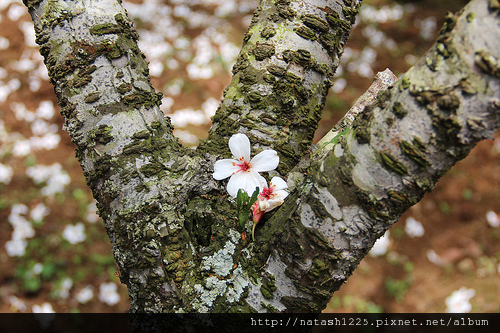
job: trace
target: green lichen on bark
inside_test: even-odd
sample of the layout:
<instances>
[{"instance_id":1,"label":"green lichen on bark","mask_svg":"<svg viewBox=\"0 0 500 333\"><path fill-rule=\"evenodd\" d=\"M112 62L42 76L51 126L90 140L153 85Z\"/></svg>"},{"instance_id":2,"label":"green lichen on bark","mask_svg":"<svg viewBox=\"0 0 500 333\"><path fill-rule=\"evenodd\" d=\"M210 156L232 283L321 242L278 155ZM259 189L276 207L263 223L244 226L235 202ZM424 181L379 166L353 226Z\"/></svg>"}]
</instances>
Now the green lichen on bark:
<instances>
[{"instance_id":1,"label":"green lichen on bark","mask_svg":"<svg viewBox=\"0 0 500 333\"><path fill-rule=\"evenodd\" d=\"M103 124L98 127L94 130L91 131L88 136L89 139L94 141L97 144L106 144L113 140L113 136L111 134L112 130L112 126L105 125Z\"/></svg>"},{"instance_id":2,"label":"green lichen on bark","mask_svg":"<svg viewBox=\"0 0 500 333\"><path fill-rule=\"evenodd\" d=\"M268 39L272 37L276 34L276 29L271 25L267 25L262 29L261 34L260 32L262 38Z\"/></svg>"},{"instance_id":3,"label":"green lichen on bark","mask_svg":"<svg viewBox=\"0 0 500 333\"><path fill-rule=\"evenodd\" d=\"M275 49L274 45L266 43L262 43L255 45L255 46L252 51L252 53L255 57L256 60L261 61L265 59L270 57L275 54Z\"/></svg>"},{"instance_id":4,"label":"green lichen on bark","mask_svg":"<svg viewBox=\"0 0 500 333\"><path fill-rule=\"evenodd\" d=\"M302 20L304 24L308 27L317 31L320 33L325 33L329 31L328 23L324 20L312 14L306 14L302 16Z\"/></svg>"},{"instance_id":5,"label":"green lichen on bark","mask_svg":"<svg viewBox=\"0 0 500 333\"><path fill-rule=\"evenodd\" d=\"M329 12L326 17L326 18L328 22L333 28L346 31L350 29L351 25L351 23L343 19L341 19L339 13L338 13L334 10L328 7L327 8Z\"/></svg>"},{"instance_id":6,"label":"green lichen on bark","mask_svg":"<svg viewBox=\"0 0 500 333\"><path fill-rule=\"evenodd\" d=\"M40 18L42 25L51 28L56 25L63 25L65 21L70 20L76 13L73 12L74 9L72 8L65 2L61 0L48 0L43 13ZM31 2L30 5L31 6L38 4L38 2Z\"/></svg>"},{"instance_id":7,"label":"green lichen on bark","mask_svg":"<svg viewBox=\"0 0 500 333\"><path fill-rule=\"evenodd\" d=\"M107 34L115 34L122 33L124 30L122 26L118 24L108 22L108 23L97 24L90 28L90 33L94 35L98 35L99 36Z\"/></svg>"},{"instance_id":8,"label":"green lichen on bark","mask_svg":"<svg viewBox=\"0 0 500 333\"><path fill-rule=\"evenodd\" d=\"M390 170L398 174L403 175L407 174L408 172L408 168L394 156L391 154L386 152L382 152L380 155L382 161L385 167Z\"/></svg>"},{"instance_id":9,"label":"green lichen on bark","mask_svg":"<svg viewBox=\"0 0 500 333\"><path fill-rule=\"evenodd\" d=\"M475 57L475 62L484 72L497 77L500 78L500 60L488 51L482 50L476 52Z\"/></svg>"},{"instance_id":10,"label":"green lichen on bark","mask_svg":"<svg viewBox=\"0 0 500 333\"><path fill-rule=\"evenodd\" d=\"M490 11L495 12L499 12L500 10L500 1L498 0L488 0L488 7Z\"/></svg>"},{"instance_id":11,"label":"green lichen on bark","mask_svg":"<svg viewBox=\"0 0 500 333\"><path fill-rule=\"evenodd\" d=\"M366 106L362 112L355 120L352 125L352 129L355 131L356 137L359 143L370 143L371 137L371 129L370 122L373 117L373 106Z\"/></svg>"},{"instance_id":12,"label":"green lichen on bark","mask_svg":"<svg viewBox=\"0 0 500 333\"><path fill-rule=\"evenodd\" d=\"M395 117L402 118L407 115L408 111L407 110L401 102L397 101L393 104L392 112L397 116Z\"/></svg>"},{"instance_id":13,"label":"green lichen on bark","mask_svg":"<svg viewBox=\"0 0 500 333\"><path fill-rule=\"evenodd\" d=\"M316 40L317 38L316 34L310 29L307 27L303 26L299 26L299 27L294 28L295 33L302 37L303 38L310 40Z\"/></svg>"},{"instance_id":14,"label":"green lichen on bark","mask_svg":"<svg viewBox=\"0 0 500 333\"><path fill-rule=\"evenodd\" d=\"M100 92L94 92L87 94L84 99L84 102L87 103L92 103L96 101L100 98L101 94Z\"/></svg>"},{"instance_id":15,"label":"green lichen on bark","mask_svg":"<svg viewBox=\"0 0 500 333\"><path fill-rule=\"evenodd\" d=\"M265 275L262 281L262 286L261 284L260 290L265 299L273 299L274 297L273 293L277 290L276 283L275 284L276 277L272 275L268 274L266 275Z\"/></svg>"},{"instance_id":16,"label":"green lichen on bark","mask_svg":"<svg viewBox=\"0 0 500 333\"><path fill-rule=\"evenodd\" d=\"M430 163L425 155L427 155L426 146L419 138L415 137L412 141L401 141L400 145L403 153L408 157L417 163L419 167L424 169L429 167Z\"/></svg>"}]
</instances>

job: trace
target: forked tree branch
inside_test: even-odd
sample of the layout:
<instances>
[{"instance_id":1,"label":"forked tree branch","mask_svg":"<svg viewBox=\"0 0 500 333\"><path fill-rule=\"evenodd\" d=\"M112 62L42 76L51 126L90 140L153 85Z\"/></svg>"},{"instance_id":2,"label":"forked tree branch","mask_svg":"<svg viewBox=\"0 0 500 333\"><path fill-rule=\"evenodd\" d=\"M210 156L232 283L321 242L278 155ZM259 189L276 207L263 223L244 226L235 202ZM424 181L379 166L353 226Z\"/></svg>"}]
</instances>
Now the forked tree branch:
<instances>
[{"instance_id":1,"label":"forked tree branch","mask_svg":"<svg viewBox=\"0 0 500 333\"><path fill-rule=\"evenodd\" d=\"M136 43L138 36L122 5L113 0L77 0L70 3L60 0L24 0L35 23L36 36L66 122L65 126L77 147L77 154L106 226L121 273L121 281L128 286L132 312L184 312L321 311L376 241L409 207L417 202L455 162L464 157L479 140L490 137L500 124L500 50L499 7L496 1L474 0L459 14L449 16L436 44L404 77L388 89L379 92L375 103L366 106L353 122L343 121L316 148L310 145L343 45L351 30L360 1L288 0L262 0L245 38L232 81L216 114L208 139L196 150L185 149L173 136L170 123L158 108L160 99L151 86L146 62ZM252 243L245 236L252 224L239 231L235 203L225 194L225 182L217 182L212 178L214 160L230 155L226 141L236 132L246 133L257 149L276 149L282 159L277 172L287 178L292 193L276 213L268 213L256 230L256 241Z\"/></svg>"}]
</instances>

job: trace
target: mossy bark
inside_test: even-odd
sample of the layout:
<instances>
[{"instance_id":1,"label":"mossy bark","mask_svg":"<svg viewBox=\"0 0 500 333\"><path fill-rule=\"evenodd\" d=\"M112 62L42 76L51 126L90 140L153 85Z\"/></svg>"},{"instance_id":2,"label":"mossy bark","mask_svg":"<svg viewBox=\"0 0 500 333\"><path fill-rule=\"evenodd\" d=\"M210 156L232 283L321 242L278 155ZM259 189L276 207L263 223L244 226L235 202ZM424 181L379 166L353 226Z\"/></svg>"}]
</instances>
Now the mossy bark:
<instances>
[{"instance_id":1,"label":"mossy bark","mask_svg":"<svg viewBox=\"0 0 500 333\"><path fill-rule=\"evenodd\" d=\"M224 92L224 98L213 119L213 123L206 141L201 143L198 150L227 155L229 151L227 145L229 138L236 133L245 133L250 139L256 149L275 149L282 160L277 171L284 176L301 159L310 147L335 72L345 43L349 36L354 19L361 1L338 2L313 0L305 1L275 0L262 0L244 37L244 43L233 70L233 80Z\"/></svg>"},{"instance_id":2,"label":"mossy bark","mask_svg":"<svg viewBox=\"0 0 500 333\"><path fill-rule=\"evenodd\" d=\"M137 35L132 23L119 3L112 0L93 1L91 8L77 0L69 7L63 0L25 1L34 20L37 39L66 122L65 126L77 147L76 152L105 223L120 270L121 281L128 286L132 312L212 312L321 311L376 241L409 207L417 202L455 162L463 158L478 141L490 137L500 124L500 44L499 14L490 0L473 0L462 12L448 17L437 43L401 80L383 92L351 122L316 148L310 145L331 79L360 1L333 2L315 1L263 0L246 35L241 54L234 70L234 77L216 114L209 138L196 150L185 149L173 136L171 124L158 108L160 98L150 85L146 60L136 45ZM229 156L227 142L231 134L245 132L257 149L274 148L281 156L278 173L287 178L291 193L279 210L267 214L256 230L256 242L245 237L252 225L248 223L245 230L239 230L234 203L225 192L225 182L216 182L212 177L214 160Z\"/></svg>"}]
</instances>

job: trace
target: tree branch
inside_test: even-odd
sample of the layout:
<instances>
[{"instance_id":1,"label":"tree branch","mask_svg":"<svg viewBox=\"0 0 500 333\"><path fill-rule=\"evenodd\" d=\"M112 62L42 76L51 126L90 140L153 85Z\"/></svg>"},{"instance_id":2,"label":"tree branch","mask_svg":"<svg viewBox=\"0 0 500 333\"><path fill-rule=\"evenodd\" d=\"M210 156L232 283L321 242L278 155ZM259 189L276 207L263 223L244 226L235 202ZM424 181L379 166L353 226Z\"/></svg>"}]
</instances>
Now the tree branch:
<instances>
[{"instance_id":1,"label":"tree branch","mask_svg":"<svg viewBox=\"0 0 500 333\"><path fill-rule=\"evenodd\" d=\"M151 86L147 64L137 45L138 34L121 4L113 0L75 1L69 5L63 0L25 1L35 25L36 41L39 45L66 122L65 127L76 146L76 154L82 166L87 182L93 193L113 246L114 257L121 270L121 281L129 287L133 311L162 311L165 305L179 300L174 283L183 279L189 270L181 270L193 256L189 236L184 227L183 218L177 214L185 206L190 190L198 185L187 180L195 174L195 170L205 170L204 175L210 174L188 149L183 148L172 134L172 127L159 108L161 97ZM183 259L162 261L161 254ZM144 286L151 286L151 291L145 290ZM192 184L190 189L185 183Z\"/></svg>"},{"instance_id":2,"label":"tree branch","mask_svg":"<svg viewBox=\"0 0 500 333\"><path fill-rule=\"evenodd\" d=\"M278 171L284 176L296 164L309 148L323 109L327 93L332 83L332 77L339 63L339 58L343 51L344 44L348 38L361 1L344 1L343 6L339 2L314 0L300 1L281 0L277 1L262 0L254 15L252 22L244 38L244 43L236 63L233 68L233 80L224 92L224 98L214 117L208 139L200 144L198 150L221 154L228 154L227 143L232 134L245 132L256 148L271 148L277 150L282 159Z\"/></svg>"},{"instance_id":3,"label":"tree branch","mask_svg":"<svg viewBox=\"0 0 500 333\"><path fill-rule=\"evenodd\" d=\"M342 134L350 128L357 115L363 111L365 107L370 105L375 102L379 92L387 89L395 83L398 79L389 68L381 72L377 73L372 83L365 93L357 99L349 110L342 118L313 148L313 155L315 156L319 153L318 151L320 148L322 153L327 153L340 138ZM315 158L320 158L320 155Z\"/></svg>"},{"instance_id":4,"label":"tree branch","mask_svg":"<svg viewBox=\"0 0 500 333\"><path fill-rule=\"evenodd\" d=\"M300 165L289 175L289 182L295 189L283 206L266 224L256 236L264 241L258 243L258 250L270 256L265 267L266 272L277 272L276 267L286 267L277 279L302 291L293 296L281 297L280 301L291 311L307 308L311 311L321 311L334 293L345 282L376 241L410 207L418 202L455 163L466 156L479 140L490 138L500 125L500 46L497 42L500 38L498 10L485 0L475 0L456 15L449 15L437 41L430 51L393 86L379 93L375 103L367 106L346 131L320 148L317 155L304 158Z\"/></svg>"},{"instance_id":5,"label":"tree branch","mask_svg":"<svg viewBox=\"0 0 500 333\"><path fill-rule=\"evenodd\" d=\"M499 125L499 48L498 9L493 1L475 0L458 16L450 16L437 43L422 60L391 88L380 93L376 103L366 107L346 129L316 148L314 156L306 156L343 45L349 33L360 1L345 0L343 5L322 1L263 0L246 35L233 80L217 113L208 139L195 151L182 147L173 136L170 124L158 108L160 98L150 85L146 61L136 45L137 33L121 5L113 0L75 0L71 7L63 0L24 0L35 23L36 36L66 121L66 127L77 147L77 154L106 226L121 273L121 281L128 286L132 312L183 312L320 311L375 242L398 217L432 188L442 174L470 151L476 142L489 136ZM287 176L292 191L281 209L260 223L256 231L256 242L252 244L238 228L236 204L223 194L223 185L212 178L213 164L218 156L228 154L227 141L236 132L247 133L257 149L272 148L278 151L282 160L278 172Z\"/></svg>"}]
</instances>

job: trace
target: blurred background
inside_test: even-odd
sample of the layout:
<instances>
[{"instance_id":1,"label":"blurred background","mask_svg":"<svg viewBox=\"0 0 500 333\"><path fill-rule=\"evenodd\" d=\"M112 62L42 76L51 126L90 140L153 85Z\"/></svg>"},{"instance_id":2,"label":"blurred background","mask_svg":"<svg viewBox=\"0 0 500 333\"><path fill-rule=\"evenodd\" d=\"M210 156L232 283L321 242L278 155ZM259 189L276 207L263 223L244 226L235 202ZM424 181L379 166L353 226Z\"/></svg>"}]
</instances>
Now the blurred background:
<instances>
[{"instance_id":1,"label":"blurred background","mask_svg":"<svg viewBox=\"0 0 500 333\"><path fill-rule=\"evenodd\" d=\"M68 134L62 130L63 120L34 38L33 24L21 0L0 0L0 312L125 312L129 307L126 288L120 283L110 244L90 191L86 185ZM324 312L500 312L500 136L498 132L495 140L481 142L466 159L457 164L421 202L409 210L376 245L348 282L333 298ZM230 82L230 71L239 51L243 34L257 5L257 0L126 0L123 4L135 22L141 38L139 43L149 62L153 86L164 95L161 109L173 119L176 134L184 144L193 147L206 135L224 88ZM376 73L388 67L399 77L434 43L447 12L460 10L468 1L423 0L417 1L364 0L352 36L347 44L315 138L321 138L349 108L352 102L367 89Z\"/></svg>"}]
</instances>

